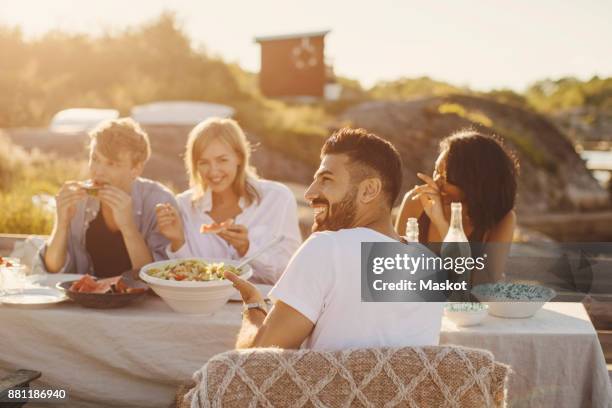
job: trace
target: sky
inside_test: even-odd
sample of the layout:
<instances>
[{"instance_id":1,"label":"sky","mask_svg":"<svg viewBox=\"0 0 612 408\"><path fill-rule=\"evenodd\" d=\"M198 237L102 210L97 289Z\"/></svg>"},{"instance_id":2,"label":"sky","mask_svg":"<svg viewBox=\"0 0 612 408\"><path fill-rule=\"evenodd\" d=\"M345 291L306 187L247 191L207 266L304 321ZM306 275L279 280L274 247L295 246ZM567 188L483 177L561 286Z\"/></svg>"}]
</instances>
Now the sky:
<instances>
[{"instance_id":1,"label":"sky","mask_svg":"<svg viewBox=\"0 0 612 408\"><path fill-rule=\"evenodd\" d=\"M197 46L251 71L259 71L259 46L252 40L255 36L331 29L326 39L326 58L332 63L337 74L359 80L366 87L382 80L424 76L479 90L506 88L521 91L538 79L574 76L585 80L595 75L612 77L612 0L548 0L526 1L466 0L444 1L382 0L370 1L310 0L306 1L250 0L173 0L107 0L103 1L63 0L0 0L0 25L19 26L28 38L39 36L52 29L99 34L108 30L118 30L152 20L164 11L174 11L186 32Z\"/></svg>"}]
</instances>

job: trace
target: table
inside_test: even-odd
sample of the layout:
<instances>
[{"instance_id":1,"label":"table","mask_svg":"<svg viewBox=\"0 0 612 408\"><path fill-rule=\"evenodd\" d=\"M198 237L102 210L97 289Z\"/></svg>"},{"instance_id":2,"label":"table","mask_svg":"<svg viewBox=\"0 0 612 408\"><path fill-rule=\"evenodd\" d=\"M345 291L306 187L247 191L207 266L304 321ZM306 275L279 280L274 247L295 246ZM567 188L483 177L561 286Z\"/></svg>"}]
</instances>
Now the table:
<instances>
[{"instance_id":1,"label":"table","mask_svg":"<svg viewBox=\"0 0 612 408\"><path fill-rule=\"evenodd\" d=\"M487 316L480 326L458 328L451 321L443 319L440 344L453 344L484 349L492 351L497 361L508 364L512 367L514 373L510 375L508 391L508 407L612 407L612 390L605 360L596 332L583 305L579 303L547 303L534 317L527 319L506 319Z\"/></svg>"},{"instance_id":2,"label":"table","mask_svg":"<svg viewBox=\"0 0 612 408\"><path fill-rule=\"evenodd\" d=\"M53 387L67 389L70 400L66 407L167 407L172 401L178 385L191 379L192 374L214 355L233 348L241 319L241 304L229 304L213 316L207 317L174 313L161 299L149 294L144 301L126 308L110 310L85 309L70 302L43 309L29 309L0 306L0 371L4 372L19 368L31 368L42 372L42 378L31 384L33 388ZM40 406L47 408L63 406L48 403ZM28 404L28 408L37 406Z\"/></svg>"},{"instance_id":3,"label":"table","mask_svg":"<svg viewBox=\"0 0 612 408\"><path fill-rule=\"evenodd\" d=\"M71 406L88 407L167 407L172 401L177 385L185 381L213 355L232 348L241 321L240 304L228 304L214 316L204 317L175 314L157 297L149 296L141 303L124 309L102 311L82 308L74 304L67 303L44 309L25 309L0 306L0 323L3 329L0 338L0 372L20 368L40 370L44 375L32 385L39 388L51 386L68 390ZM488 316L483 325L470 328L458 328L448 320L443 321L441 343L489 349L497 360L512 365L514 372L509 381L509 407L612 407L612 394L606 366L596 333L582 305L577 303L549 303L532 319L502 319Z\"/></svg>"}]
</instances>

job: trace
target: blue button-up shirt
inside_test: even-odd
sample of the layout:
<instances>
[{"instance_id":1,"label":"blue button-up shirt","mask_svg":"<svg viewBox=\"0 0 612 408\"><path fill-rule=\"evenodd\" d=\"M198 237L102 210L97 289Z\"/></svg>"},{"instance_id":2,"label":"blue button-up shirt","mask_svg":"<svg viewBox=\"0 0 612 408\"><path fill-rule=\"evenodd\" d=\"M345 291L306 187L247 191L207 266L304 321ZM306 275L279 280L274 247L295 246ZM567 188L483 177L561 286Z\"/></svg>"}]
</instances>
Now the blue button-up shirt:
<instances>
[{"instance_id":1,"label":"blue button-up shirt","mask_svg":"<svg viewBox=\"0 0 612 408\"><path fill-rule=\"evenodd\" d=\"M165 248L170 242L161 235L157 229L157 223L155 207L159 203L169 203L178 208L175 198L171 191L159 183L143 178L138 178L133 182L131 194L133 207L133 214L136 225L148 246L155 261L167 259ZM65 264L58 273L93 274L93 264L86 249L86 233L90 223L95 219L100 209L100 201L94 197L88 196L87 199L78 203L75 214L71 221L67 247L67 254ZM46 243L40 250L33 266L33 273L41 273L48 272L45 265L44 257L47 246Z\"/></svg>"}]
</instances>

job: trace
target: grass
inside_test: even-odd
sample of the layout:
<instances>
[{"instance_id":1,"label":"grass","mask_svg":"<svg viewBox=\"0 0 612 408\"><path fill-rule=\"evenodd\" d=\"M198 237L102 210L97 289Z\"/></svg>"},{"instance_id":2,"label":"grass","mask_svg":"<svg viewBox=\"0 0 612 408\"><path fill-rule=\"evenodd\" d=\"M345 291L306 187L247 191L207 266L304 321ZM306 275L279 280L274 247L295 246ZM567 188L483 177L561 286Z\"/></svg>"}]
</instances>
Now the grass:
<instances>
[{"instance_id":1,"label":"grass","mask_svg":"<svg viewBox=\"0 0 612 408\"><path fill-rule=\"evenodd\" d=\"M284 152L301 161L313 165L318 165L320 149L325 140L329 136L329 132L325 125L331 122L331 117L321 105L292 105L279 101L265 99L255 102L247 102L241 103L236 106L238 112L237 117L238 121L243 124L246 130L258 135L267 146L279 151Z\"/></svg>"},{"instance_id":2,"label":"grass","mask_svg":"<svg viewBox=\"0 0 612 408\"><path fill-rule=\"evenodd\" d=\"M55 156L41 153L35 150L30 152L12 143L8 137L0 135L0 209L0 233L31 234L50 234L54 219L54 213L33 202L32 197L39 194L55 195L62 183L66 180L82 178L85 172L86 161L66 160L57 160Z\"/></svg>"},{"instance_id":3,"label":"grass","mask_svg":"<svg viewBox=\"0 0 612 408\"><path fill-rule=\"evenodd\" d=\"M14 191L6 193L0 192L0 207L4 209L0 215L0 233L23 234L39 234L46 235L50 233L53 225L54 214L33 204L31 195L24 191Z\"/></svg>"},{"instance_id":4,"label":"grass","mask_svg":"<svg viewBox=\"0 0 612 408\"><path fill-rule=\"evenodd\" d=\"M487 116L483 113L478 111L470 111L461 105L456 103L442 103L438 108L438 112L441 114L454 114L461 117L489 128L493 126L493 121Z\"/></svg>"}]
</instances>

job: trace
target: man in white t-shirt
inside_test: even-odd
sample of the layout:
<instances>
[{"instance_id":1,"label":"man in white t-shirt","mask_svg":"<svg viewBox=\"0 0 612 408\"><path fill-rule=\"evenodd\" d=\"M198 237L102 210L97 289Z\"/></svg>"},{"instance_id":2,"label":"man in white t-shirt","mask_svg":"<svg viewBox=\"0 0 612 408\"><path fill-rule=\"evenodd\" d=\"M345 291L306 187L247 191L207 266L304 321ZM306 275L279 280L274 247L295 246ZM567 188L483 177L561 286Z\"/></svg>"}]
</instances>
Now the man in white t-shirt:
<instances>
[{"instance_id":1,"label":"man in white t-shirt","mask_svg":"<svg viewBox=\"0 0 612 408\"><path fill-rule=\"evenodd\" d=\"M314 210L313 233L295 253L270 295L275 302L269 314L262 296L252 284L230 273L225 273L240 292L245 304L243 324L235 347L240 348L275 346L288 349L307 348L323 350L334 350L356 347L408 346L431 345L438 343L443 307L441 303L370 303L361 301L361 242L398 242L401 238L393 229L391 208L400 191L402 174L399 154L392 144L362 129L344 128L333 134L322 148L320 166L305 196Z\"/></svg>"}]
</instances>

